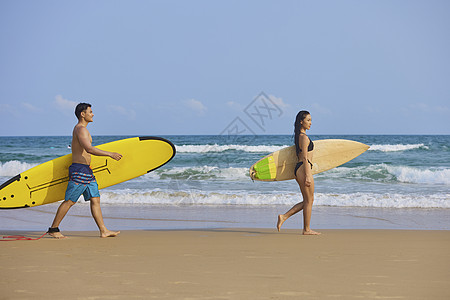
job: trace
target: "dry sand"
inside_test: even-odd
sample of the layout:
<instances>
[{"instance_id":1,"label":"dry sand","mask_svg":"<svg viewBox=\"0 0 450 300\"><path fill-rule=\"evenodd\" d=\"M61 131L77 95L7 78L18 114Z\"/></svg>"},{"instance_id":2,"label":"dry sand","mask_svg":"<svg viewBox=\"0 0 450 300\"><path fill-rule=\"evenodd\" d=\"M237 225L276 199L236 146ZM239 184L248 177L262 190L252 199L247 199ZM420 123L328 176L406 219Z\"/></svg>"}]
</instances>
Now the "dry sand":
<instances>
[{"instance_id":1,"label":"dry sand","mask_svg":"<svg viewBox=\"0 0 450 300\"><path fill-rule=\"evenodd\" d=\"M22 241L0 242L0 299L355 299L450 299L450 231L360 230L322 230L322 236L301 236L299 230L285 230L279 233L274 230L260 229L207 229L203 230L159 231L123 231L118 238L97 238L97 232L65 232L69 239L57 240L46 237L37 241ZM1 235L21 234L37 237L38 233L22 232L0 232Z\"/></svg>"}]
</instances>

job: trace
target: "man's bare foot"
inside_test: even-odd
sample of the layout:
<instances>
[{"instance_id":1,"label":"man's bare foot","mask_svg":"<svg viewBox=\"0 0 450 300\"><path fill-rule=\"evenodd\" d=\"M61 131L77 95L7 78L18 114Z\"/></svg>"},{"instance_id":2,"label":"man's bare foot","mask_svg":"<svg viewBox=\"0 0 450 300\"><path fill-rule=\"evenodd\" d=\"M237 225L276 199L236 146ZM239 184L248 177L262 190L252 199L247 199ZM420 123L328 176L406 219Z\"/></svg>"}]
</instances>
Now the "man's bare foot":
<instances>
[{"instance_id":1,"label":"man's bare foot","mask_svg":"<svg viewBox=\"0 0 450 300\"><path fill-rule=\"evenodd\" d=\"M285 215L278 215L277 228L279 233L281 229L281 227L282 225L287 218L285 217L283 216Z\"/></svg>"},{"instance_id":2,"label":"man's bare foot","mask_svg":"<svg viewBox=\"0 0 450 300\"><path fill-rule=\"evenodd\" d=\"M114 237L116 237L119 233L120 235L120 231L111 231L107 230L103 232L101 232L101 238Z\"/></svg>"},{"instance_id":3,"label":"man's bare foot","mask_svg":"<svg viewBox=\"0 0 450 300\"><path fill-rule=\"evenodd\" d=\"M64 235L59 232L48 232L48 236L49 235L54 238L58 239L62 239L67 238Z\"/></svg>"},{"instance_id":4,"label":"man's bare foot","mask_svg":"<svg viewBox=\"0 0 450 300\"><path fill-rule=\"evenodd\" d=\"M303 230L303 235L320 235L321 233L313 231L314 230Z\"/></svg>"}]
</instances>

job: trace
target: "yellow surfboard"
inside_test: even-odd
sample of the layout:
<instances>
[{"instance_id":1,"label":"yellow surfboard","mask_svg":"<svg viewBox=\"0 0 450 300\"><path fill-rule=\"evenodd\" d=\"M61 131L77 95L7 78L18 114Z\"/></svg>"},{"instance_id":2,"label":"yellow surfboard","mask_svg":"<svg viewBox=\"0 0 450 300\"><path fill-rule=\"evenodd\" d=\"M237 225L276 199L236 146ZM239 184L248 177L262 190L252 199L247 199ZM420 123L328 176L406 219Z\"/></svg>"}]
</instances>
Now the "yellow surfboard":
<instances>
[{"instance_id":1,"label":"yellow surfboard","mask_svg":"<svg viewBox=\"0 0 450 300\"><path fill-rule=\"evenodd\" d=\"M320 173L341 165L351 160L365 152L369 146L359 142L349 140L337 139L327 139L314 141L313 163L312 174ZM298 160L296 153L295 146L289 146L266 156L251 166L250 171L250 177L255 180L264 181L280 181L294 179L294 170Z\"/></svg>"},{"instance_id":2,"label":"yellow surfboard","mask_svg":"<svg viewBox=\"0 0 450 300\"><path fill-rule=\"evenodd\" d=\"M168 162L175 156L176 150L174 145L168 140L157 137L136 137L116 141L100 145L96 147L102 150L123 154L122 160L117 161L109 157L101 156L92 156L91 167L98 183L99 189L105 188L140 176L159 168ZM12 178L0 186L0 208L19 208L37 206L63 200L68 182L68 169L72 162L72 153L36 166Z\"/></svg>"}]
</instances>

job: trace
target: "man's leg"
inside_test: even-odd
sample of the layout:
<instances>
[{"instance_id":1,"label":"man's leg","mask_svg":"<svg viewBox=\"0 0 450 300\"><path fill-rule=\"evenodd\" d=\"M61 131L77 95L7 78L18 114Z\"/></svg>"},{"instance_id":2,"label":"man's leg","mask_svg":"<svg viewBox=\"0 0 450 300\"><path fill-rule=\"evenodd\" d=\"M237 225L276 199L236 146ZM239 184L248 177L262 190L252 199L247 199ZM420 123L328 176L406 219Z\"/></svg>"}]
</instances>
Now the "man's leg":
<instances>
[{"instance_id":1,"label":"man's leg","mask_svg":"<svg viewBox=\"0 0 450 300\"><path fill-rule=\"evenodd\" d=\"M61 222L69 210L75 203L75 202L69 200L67 201L63 201L59 207L56 214L53 222L51 228L58 228ZM49 232L48 234L53 237L59 239L64 238L66 237L59 232Z\"/></svg>"},{"instance_id":2,"label":"man's leg","mask_svg":"<svg viewBox=\"0 0 450 300\"><path fill-rule=\"evenodd\" d=\"M91 213L100 231L100 236L103 237L113 237L117 236L120 232L121 231L114 232L116 231L111 231L107 229L104 223L101 209L100 204L100 198L98 197L94 197L90 199L90 201Z\"/></svg>"}]
</instances>

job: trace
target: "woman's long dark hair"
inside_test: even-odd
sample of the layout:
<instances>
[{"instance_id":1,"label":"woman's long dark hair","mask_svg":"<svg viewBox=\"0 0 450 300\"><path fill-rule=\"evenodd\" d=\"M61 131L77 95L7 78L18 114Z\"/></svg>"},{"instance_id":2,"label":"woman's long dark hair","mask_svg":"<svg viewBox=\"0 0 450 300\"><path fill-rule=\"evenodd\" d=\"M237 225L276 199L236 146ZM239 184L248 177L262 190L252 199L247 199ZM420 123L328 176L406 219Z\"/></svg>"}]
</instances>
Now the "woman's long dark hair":
<instances>
[{"instance_id":1,"label":"woman's long dark hair","mask_svg":"<svg viewBox=\"0 0 450 300\"><path fill-rule=\"evenodd\" d=\"M301 111L297 114L296 119L294 125L294 133L296 152L297 156L298 156L300 152L299 139L301 126L301 122L305 119L305 117L311 114L307 111L303 110L304 111Z\"/></svg>"}]
</instances>

